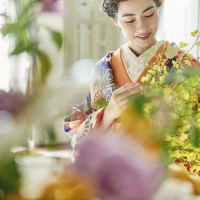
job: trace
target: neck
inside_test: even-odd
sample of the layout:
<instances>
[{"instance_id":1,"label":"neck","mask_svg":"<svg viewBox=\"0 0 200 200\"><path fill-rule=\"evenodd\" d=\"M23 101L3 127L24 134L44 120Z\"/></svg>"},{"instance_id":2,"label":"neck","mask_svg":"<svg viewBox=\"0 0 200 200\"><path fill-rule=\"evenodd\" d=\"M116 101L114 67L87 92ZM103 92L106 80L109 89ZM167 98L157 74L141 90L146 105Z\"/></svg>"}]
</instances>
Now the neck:
<instances>
[{"instance_id":1,"label":"neck","mask_svg":"<svg viewBox=\"0 0 200 200\"><path fill-rule=\"evenodd\" d=\"M150 48L155 44L157 43L157 41L155 38L151 43L151 44L145 47L146 46L141 47L143 46L140 47L135 45L131 43L130 43L129 47L133 53L137 56L139 56L144 52Z\"/></svg>"}]
</instances>

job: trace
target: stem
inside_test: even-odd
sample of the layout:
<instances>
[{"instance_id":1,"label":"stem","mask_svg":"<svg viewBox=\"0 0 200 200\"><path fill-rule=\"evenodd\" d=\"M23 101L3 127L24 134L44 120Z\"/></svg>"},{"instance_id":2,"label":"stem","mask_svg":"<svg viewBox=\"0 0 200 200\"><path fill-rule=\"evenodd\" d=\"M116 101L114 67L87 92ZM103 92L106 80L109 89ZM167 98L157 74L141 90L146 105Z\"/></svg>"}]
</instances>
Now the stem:
<instances>
[{"instance_id":1,"label":"stem","mask_svg":"<svg viewBox=\"0 0 200 200\"><path fill-rule=\"evenodd\" d=\"M200 33L197 37L195 42L188 52L190 52L193 48L198 40L200 36Z\"/></svg>"}]
</instances>

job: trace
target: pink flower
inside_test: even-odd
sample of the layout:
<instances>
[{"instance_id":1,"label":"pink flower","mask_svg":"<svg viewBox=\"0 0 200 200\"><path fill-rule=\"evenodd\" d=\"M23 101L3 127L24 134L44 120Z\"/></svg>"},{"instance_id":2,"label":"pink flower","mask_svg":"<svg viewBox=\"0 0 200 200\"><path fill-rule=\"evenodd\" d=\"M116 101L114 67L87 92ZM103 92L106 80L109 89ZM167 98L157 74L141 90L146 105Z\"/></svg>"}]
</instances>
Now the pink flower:
<instances>
[{"instance_id":1,"label":"pink flower","mask_svg":"<svg viewBox=\"0 0 200 200\"><path fill-rule=\"evenodd\" d=\"M64 13L63 9L62 11L59 5L59 0L41 0L42 6L41 12L53 12L57 13L64 14Z\"/></svg>"},{"instance_id":2,"label":"pink flower","mask_svg":"<svg viewBox=\"0 0 200 200\"><path fill-rule=\"evenodd\" d=\"M75 164L76 168L81 172L91 176L97 184L99 193L102 199L107 200L150 200L155 193L160 183L163 176L164 166L161 164L151 162L146 160L141 156L136 147L129 141L118 137L107 136L89 137L80 145L79 153L79 157L77 157Z\"/></svg>"}]
</instances>

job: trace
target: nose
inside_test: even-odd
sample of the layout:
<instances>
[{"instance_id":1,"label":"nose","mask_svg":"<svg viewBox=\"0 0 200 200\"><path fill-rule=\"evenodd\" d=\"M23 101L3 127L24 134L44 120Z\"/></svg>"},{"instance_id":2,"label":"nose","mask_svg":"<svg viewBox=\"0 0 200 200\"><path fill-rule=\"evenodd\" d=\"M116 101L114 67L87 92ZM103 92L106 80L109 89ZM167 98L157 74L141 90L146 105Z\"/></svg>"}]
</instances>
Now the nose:
<instances>
[{"instance_id":1,"label":"nose","mask_svg":"<svg viewBox=\"0 0 200 200\"><path fill-rule=\"evenodd\" d=\"M136 26L137 30L138 31L142 33L146 32L145 31L147 26L146 25L145 21L142 19L138 19L137 22Z\"/></svg>"}]
</instances>

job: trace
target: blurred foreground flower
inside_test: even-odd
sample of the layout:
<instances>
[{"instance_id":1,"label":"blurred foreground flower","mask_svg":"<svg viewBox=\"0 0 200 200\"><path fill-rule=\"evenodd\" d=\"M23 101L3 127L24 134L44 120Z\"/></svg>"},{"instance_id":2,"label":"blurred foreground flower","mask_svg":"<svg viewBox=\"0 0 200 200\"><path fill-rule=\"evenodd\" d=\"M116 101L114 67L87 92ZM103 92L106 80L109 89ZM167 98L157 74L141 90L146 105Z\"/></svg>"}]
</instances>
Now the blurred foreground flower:
<instances>
[{"instance_id":1,"label":"blurred foreground flower","mask_svg":"<svg viewBox=\"0 0 200 200\"><path fill-rule=\"evenodd\" d=\"M67 168L64 174L60 174L62 175L53 183L49 184L44 191L44 193L40 200L90 200L95 200L96 194L94 182L91 179L91 178L80 173L71 168Z\"/></svg>"},{"instance_id":2,"label":"blurred foreground flower","mask_svg":"<svg viewBox=\"0 0 200 200\"><path fill-rule=\"evenodd\" d=\"M3 90L0 90L0 111L5 111L15 116L20 113L20 112L24 106L25 102L25 96L20 92L7 92Z\"/></svg>"},{"instance_id":3,"label":"blurred foreground flower","mask_svg":"<svg viewBox=\"0 0 200 200\"><path fill-rule=\"evenodd\" d=\"M76 169L82 173L91 176L97 185L99 195L102 199L107 200L128 200L132 199L143 200L151 199L158 187L161 181L163 176L164 168L163 164L153 162L149 161L139 153L141 149L134 143L130 142L130 138L122 137L124 138L113 136L98 136L94 137L90 137L84 141L79 150L79 155L76 160L75 165Z\"/></svg>"},{"instance_id":4,"label":"blurred foreground flower","mask_svg":"<svg viewBox=\"0 0 200 200\"><path fill-rule=\"evenodd\" d=\"M41 12L57 12L59 13L64 12L60 9L59 4L60 0L41 0L42 6Z\"/></svg>"}]
</instances>

